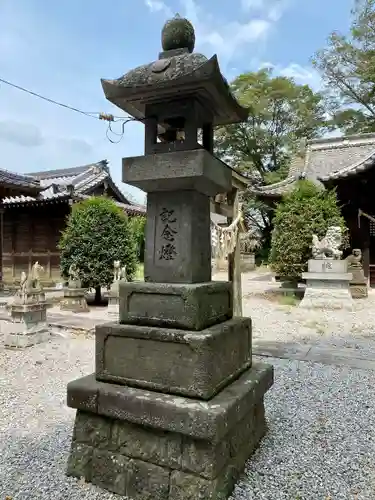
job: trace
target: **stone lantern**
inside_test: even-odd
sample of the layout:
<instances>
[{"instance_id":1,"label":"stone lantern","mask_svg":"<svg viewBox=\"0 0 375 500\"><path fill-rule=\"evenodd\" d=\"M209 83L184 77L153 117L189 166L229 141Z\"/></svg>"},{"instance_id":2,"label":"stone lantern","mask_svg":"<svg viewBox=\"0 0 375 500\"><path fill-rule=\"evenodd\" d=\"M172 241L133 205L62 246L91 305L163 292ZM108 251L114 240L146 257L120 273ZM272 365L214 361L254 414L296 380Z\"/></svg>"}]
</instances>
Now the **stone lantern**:
<instances>
[{"instance_id":1,"label":"stone lantern","mask_svg":"<svg viewBox=\"0 0 375 500\"><path fill-rule=\"evenodd\" d=\"M272 366L252 362L251 318L233 317L231 283L211 282L210 197L232 190L232 170L213 155L213 126L245 121L248 113L235 99L220 71L216 55L210 59L193 52L195 39L194 30L189 21L177 17L166 23L162 35L163 51L156 62L136 68L117 80L101 80L106 99L145 124L145 155L123 159L123 181L147 192L147 220L144 283L121 282L120 287L120 322L97 326L96 331L96 373L70 383L68 387L68 406L77 409L73 441L68 466L68 474L81 477L101 487L136 500L224 499L229 496L246 460L255 450L266 429L263 398L273 381Z\"/></svg>"}]
</instances>

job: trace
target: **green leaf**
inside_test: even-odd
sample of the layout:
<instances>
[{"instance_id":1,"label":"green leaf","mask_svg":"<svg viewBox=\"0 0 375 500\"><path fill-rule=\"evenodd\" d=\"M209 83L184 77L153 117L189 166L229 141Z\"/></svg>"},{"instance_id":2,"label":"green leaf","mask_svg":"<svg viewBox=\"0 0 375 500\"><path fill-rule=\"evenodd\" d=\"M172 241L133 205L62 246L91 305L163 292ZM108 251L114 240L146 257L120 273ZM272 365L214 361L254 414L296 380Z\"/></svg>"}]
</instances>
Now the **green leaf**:
<instances>
[{"instance_id":1,"label":"green leaf","mask_svg":"<svg viewBox=\"0 0 375 500\"><path fill-rule=\"evenodd\" d=\"M277 206L275 213L271 247L270 261L272 269L280 276L300 278L302 273L307 270L307 263L311 256L312 235L316 234L320 239L324 236L329 226L336 225L340 226L344 235L348 232L338 204L335 191L324 191L318 188L314 183L305 180L298 182L295 189L282 200ZM345 236L343 247L347 246L347 240Z\"/></svg>"},{"instance_id":2,"label":"green leaf","mask_svg":"<svg viewBox=\"0 0 375 500\"><path fill-rule=\"evenodd\" d=\"M72 210L68 218L66 227L61 236L59 247L61 254L61 272L64 277L68 277L69 266L74 262L80 271L80 277L84 287L110 286L113 279L113 260L120 260L122 265L126 265L127 278L130 282L135 275L137 262L137 250L136 239L126 214L111 199L104 197L93 197L73 205Z\"/></svg>"}]
</instances>

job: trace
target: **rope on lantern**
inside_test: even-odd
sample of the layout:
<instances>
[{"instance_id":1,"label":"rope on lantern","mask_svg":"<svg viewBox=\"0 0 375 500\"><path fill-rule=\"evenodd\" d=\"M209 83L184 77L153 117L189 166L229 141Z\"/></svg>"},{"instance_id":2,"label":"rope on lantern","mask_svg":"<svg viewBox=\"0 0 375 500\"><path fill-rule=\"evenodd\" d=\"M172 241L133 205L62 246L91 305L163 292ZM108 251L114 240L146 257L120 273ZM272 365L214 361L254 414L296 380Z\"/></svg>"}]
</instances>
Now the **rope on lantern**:
<instances>
[{"instance_id":1,"label":"rope on lantern","mask_svg":"<svg viewBox=\"0 0 375 500\"><path fill-rule=\"evenodd\" d=\"M236 217L230 225L226 227L223 227L211 220L211 231L212 253L212 258L219 260L225 259L235 251L237 243L237 237L240 227L243 223L243 218L242 205L240 204L238 208L238 212Z\"/></svg>"}]
</instances>

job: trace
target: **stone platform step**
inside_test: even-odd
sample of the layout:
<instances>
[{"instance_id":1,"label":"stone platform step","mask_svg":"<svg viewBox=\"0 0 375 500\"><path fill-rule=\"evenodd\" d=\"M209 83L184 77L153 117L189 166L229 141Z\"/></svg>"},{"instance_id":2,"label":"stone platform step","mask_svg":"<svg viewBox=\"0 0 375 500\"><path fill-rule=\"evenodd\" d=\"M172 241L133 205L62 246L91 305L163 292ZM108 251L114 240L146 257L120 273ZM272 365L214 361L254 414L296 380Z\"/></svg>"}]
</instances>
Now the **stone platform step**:
<instances>
[{"instance_id":1,"label":"stone platform step","mask_svg":"<svg viewBox=\"0 0 375 500\"><path fill-rule=\"evenodd\" d=\"M57 330L69 330L89 333L94 330L96 325L109 321L108 319L104 318L101 319L97 318L93 318L81 317L77 315L55 314L47 314L47 320L48 324L52 329ZM0 311L0 321L10 321L10 316L4 311Z\"/></svg>"},{"instance_id":2,"label":"stone platform step","mask_svg":"<svg viewBox=\"0 0 375 500\"><path fill-rule=\"evenodd\" d=\"M375 370L375 343L372 349L370 347L359 350L352 347L340 347L318 344L289 343L270 341L261 341L253 340L253 355L261 357L269 357L318 363L330 365L343 366L360 369L369 370Z\"/></svg>"}]
</instances>

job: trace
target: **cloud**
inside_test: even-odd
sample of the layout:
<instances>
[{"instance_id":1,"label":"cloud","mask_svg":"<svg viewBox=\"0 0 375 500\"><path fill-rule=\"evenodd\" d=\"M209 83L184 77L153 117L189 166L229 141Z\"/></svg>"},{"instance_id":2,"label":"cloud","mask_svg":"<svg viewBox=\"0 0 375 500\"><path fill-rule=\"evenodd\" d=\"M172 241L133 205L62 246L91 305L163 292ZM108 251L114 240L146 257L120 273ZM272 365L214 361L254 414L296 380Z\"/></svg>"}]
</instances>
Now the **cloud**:
<instances>
[{"instance_id":1,"label":"cloud","mask_svg":"<svg viewBox=\"0 0 375 500\"><path fill-rule=\"evenodd\" d=\"M241 3L243 10L247 11L249 10L256 9L260 9L264 7L265 3L268 0L241 0Z\"/></svg>"},{"instance_id":2,"label":"cloud","mask_svg":"<svg viewBox=\"0 0 375 500\"><path fill-rule=\"evenodd\" d=\"M46 134L38 127L32 124L24 122L9 120L2 120L0 123L0 141L6 143L27 148L37 148L41 146L44 148L50 148L56 151L63 152L69 151L70 154L91 154L93 150L92 144L82 138L61 136L63 137L51 136Z\"/></svg>"},{"instance_id":3,"label":"cloud","mask_svg":"<svg viewBox=\"0 0 375 500\"><path fill-rule=\"evenodd\" d=\"M184 11L184 15L193 23L196 32L197 46L202 48L209 47L213 52L218 54L222 66L226 67L231 60L241 56L247 45L265 41L273 24L268 19L261 17L255 18L251 18L243 22L235 21L231 21L224 23L208 12L195 0L180 0Z\"/></svg>"},{"instance_id":4,"label":"cloud","mask_svg":"<svg viewBox=\"0 0 375 500\"><path fill-rule=\"evenodd\" d=\"M170 8L161 0L145 0L145 3L151 12L158 13L162 13L168 17L172 17L173 14Z\"/></svg>"},{"instance_id":5,"label":"cloud","mask_svg":"<svg viewBox=\"0 0 375 500\"><path fill-rule=\"evenodd\" d=\"M297 83L302 84L308 84L313 90L317 91L322 89L322 80L320 74L313 68L309 66L303 66L296 63L292 63L287 66L278 69L278 73L282 76L293 78Z\"/></svg>"},{"instance_id":6,"label":"cloud","mask_svg":"<svg viewBox=\"0 0 375 500\"><path fill-rule=\"evenodd\" d=\"M287 8L291 0L241 0L242 9L246 12L250 12L257 13L266 17L269 21L274 22L279 21Z\"/></svg>"},{"instance_id":7,"label":"cloud","mask_svg":"<svg viewBox=\"0 0 375 500\"><path fill-rule=\"evenodd\" d=\"M323 84L322 79L320 75L313 67L309 66L303 66L297 63L291 63L286 66L276 65L270 62L264 62L260 64L258 69L268 68L272 69L274 74L291 78L298 84L306 84L310 86L314 91L318 91L322 90Z\"/></svg>"},{"instance_id":8,"label":"cloud","mask_svg":"<svg viewBox=\"0 0 375 500\"><path fill-rule=\"evenodd\" d=\"M89 155L93 153L93 147L91 143L83 139L71 137L61 137L52 139L55 146L61 151L69 151L74 154L83 155Z\"/></svg>"},{"instance_id":9,"label":"cloud","mask_svg":"<svg viewBox=\"0 0 375 500\"><path fill-rule=\"evenodd\" d=\"M0 141L12 143L19 146L26 147L38 147L42 145L45 140L41 131L37 126L31 124L19 122L11 120L4 120L0 122Z\"/></svg>"}]
</instances>

